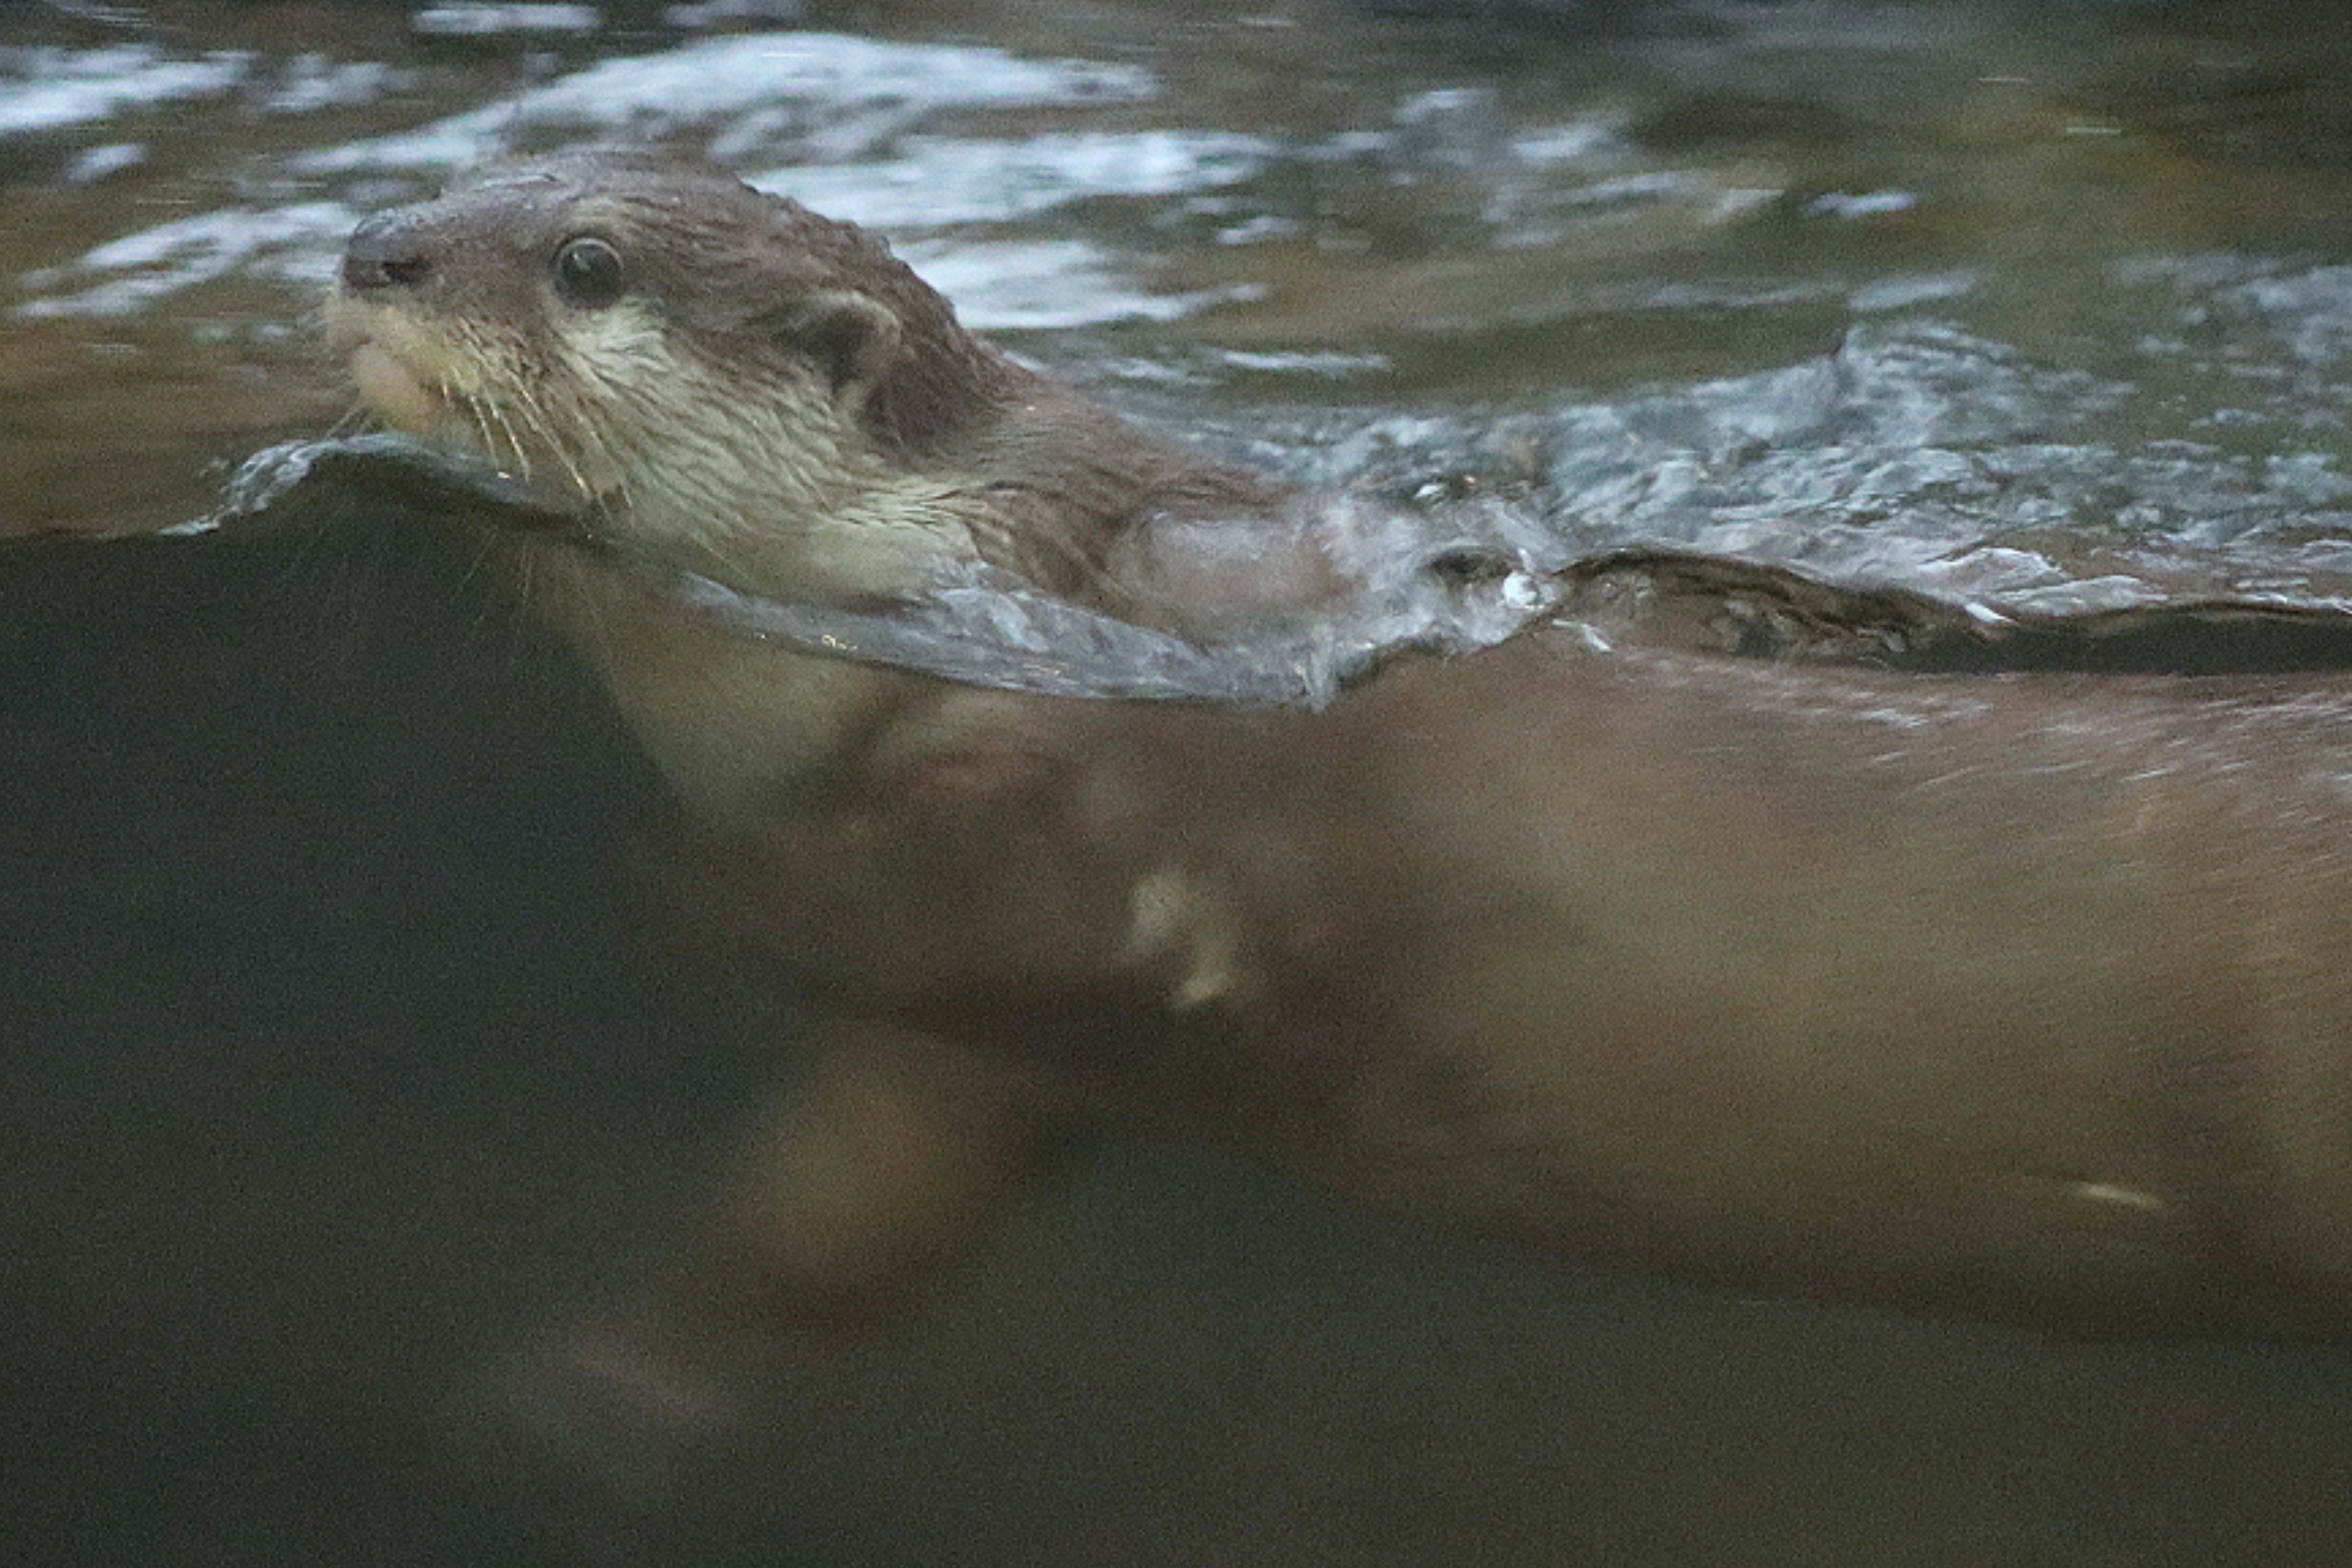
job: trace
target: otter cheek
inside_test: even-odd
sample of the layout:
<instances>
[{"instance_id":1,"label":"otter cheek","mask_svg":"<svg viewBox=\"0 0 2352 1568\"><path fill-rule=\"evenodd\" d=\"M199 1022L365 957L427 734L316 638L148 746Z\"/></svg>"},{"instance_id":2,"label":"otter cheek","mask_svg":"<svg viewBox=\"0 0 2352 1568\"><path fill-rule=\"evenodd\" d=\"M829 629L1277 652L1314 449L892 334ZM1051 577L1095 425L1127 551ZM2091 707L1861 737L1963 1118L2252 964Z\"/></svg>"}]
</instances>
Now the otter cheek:
<instances>
[{"instance_id":1,"label":"otter cheek","mask_svg":"<svg viewBox=\"0 0 2352 1568\"><path fill-rule=\"evenodd\" d=\"M437 426L443 402L394 355L374 343L362 343L351 354L350 366L362 397L378 415L393 426L415 434L429 434Z\"/></svg>"}]
</instances>

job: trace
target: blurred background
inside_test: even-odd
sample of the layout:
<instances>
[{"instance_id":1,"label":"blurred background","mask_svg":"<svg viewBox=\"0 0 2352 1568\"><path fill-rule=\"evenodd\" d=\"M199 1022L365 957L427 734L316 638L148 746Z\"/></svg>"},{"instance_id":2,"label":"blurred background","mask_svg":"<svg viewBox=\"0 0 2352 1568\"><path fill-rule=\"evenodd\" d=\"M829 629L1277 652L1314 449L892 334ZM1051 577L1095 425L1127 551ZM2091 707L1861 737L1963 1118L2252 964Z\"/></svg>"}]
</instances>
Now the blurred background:
<instances>
[{"instance_id":1,"label":"blurred background","mask_svg":"<svg viewBox=\"0 0 2352 1568\"><path fill-rule=\"evenodd\" d=\"M1415 489L1475 479L1584 547L1676 543L1966 599L2065 610L2231 593L2352 604L2345 426L2352 403L2352 13L2326 0L1257 5L187 4L0 9L0 1542L24 1563L2053 1564L2340 1564L2352 1549L2352 1363L2289 1346L2059 1342L1998 1328L1699 1292L1410 1229L1187 1150L1115 1147L1013 1216L919 1310L765 1384L725 1438L658 1460L518 1393L515 1359L641 1270L791 1061L793 1008L652 915L666 808L596 696L444 539L389 513L307 538L133 539L202 513L237 458L349 411L312 316L349 227L488 157L593 141L677 148L883 233L982 331L1139 416L1304 479Z\"/></svg>"}]
</instances>

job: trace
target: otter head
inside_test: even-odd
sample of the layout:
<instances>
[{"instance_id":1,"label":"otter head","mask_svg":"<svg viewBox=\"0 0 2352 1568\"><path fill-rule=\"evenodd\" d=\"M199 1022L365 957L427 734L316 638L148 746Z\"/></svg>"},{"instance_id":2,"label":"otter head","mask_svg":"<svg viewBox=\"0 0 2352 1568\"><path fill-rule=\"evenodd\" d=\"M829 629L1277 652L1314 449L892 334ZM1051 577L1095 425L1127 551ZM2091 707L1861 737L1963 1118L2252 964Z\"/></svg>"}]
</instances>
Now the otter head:
<instances>
[{"instance_id":1,"label":"otter head","mask_svg":"<svg viewBox=\"0 0 2352 1568\"><path fill-rule=\"evenodd\" d=\"M628 154L572 153L499 167L459 182L435 201L372 216L352 237L327 319L367 402L389 423L426 438L483 452L615 536L761 590L870 586L890 568L856 558L952 509L957 450L1019 396L1027 374L958 325L950 306L872 237L717 174Z\"/></svg>"}]
</instances>

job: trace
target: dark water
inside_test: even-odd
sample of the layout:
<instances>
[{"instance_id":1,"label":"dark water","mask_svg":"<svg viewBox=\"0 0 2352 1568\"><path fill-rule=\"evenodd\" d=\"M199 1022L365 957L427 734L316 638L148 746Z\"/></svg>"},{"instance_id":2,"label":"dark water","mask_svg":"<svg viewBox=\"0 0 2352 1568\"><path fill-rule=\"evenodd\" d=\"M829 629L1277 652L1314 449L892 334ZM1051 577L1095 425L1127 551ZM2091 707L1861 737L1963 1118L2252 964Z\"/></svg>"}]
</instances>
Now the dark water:
<instances>
[{"instance_id":1,"label":"dark water","mask_svg":"<svg viewBox=\"0 0 2352 1568\"><path fill-rule=\"evenodd\" d=\"M919 1311L765 1388L729 1442L651 1469L579 1430L529 1452L502 1412L513 1355L642 1268L790 1059L791 1002L749 993L646 915L665 807L593 691L480 584L457 548L383 517L317 537L24 544L0 554L0 1557L96 1563L2341 1563L2352 1548L2352 1368L2340 1354L2272 1347L2057 1343L1990 1328L1704 1294L1411 1231L1182 1151L1116 1149L1008 1222ZM0 11L1 533L150 530L204 510L226 462L343 412L305 318L350 223L486 153L622 137L698 149L824 210L879 226L982 327L1126 406L1306 478L1505 494L1576 548L1671 542L1801 564L1821 574L2040 608L2126 605L2222 591L2344 602L2352 375L2352 27L2332 5L1821 5L1444 7L132 5Z\"/></svg>"}]
</instances>

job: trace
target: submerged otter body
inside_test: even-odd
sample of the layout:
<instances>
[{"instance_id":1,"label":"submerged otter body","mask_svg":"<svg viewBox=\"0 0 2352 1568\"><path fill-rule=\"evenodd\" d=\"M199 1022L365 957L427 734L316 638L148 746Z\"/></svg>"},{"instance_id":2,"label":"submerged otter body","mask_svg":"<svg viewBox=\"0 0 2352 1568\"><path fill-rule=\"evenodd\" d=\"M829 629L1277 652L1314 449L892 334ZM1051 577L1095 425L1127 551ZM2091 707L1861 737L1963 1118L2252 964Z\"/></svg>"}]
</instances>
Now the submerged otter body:
<instances>
[{"instance_id":1,"label":"submerged otter body","mask_svg":"<svg viewBox=\"0 0 2352 1568\"><path fill-rule=\"evenodd\" d=\"M1135 1124L1234 1142L1408 1210L1701 1277L2074 1323L2345 1336L2352 1300L2352 684L2326 682L1901 675L1663 651L1612 653L1544 628L1469 658L1407 658L1319 712L1023 696L794 652L729 632L582 540L505 534L500 542L529 597L596 666L712 845L710 892L761 933L836 1019L824 1065L760 1147L663 1310L737 1324L789 1324L891 1289L954 1244L1075 1128ZM407 429L485 450L571 500L589 541L672 561L754 594L845 601L920 594L943 562L991 560L1076 600L1196 635L1322 609L1350 591L1351 563L1305 499L1139 432L1001 356L870 238L712 175L579 155L513 167L362 227L331 318L371 402Z\"/></svg>"},{"instance_id":2,"label":"submerged otter body","mask_svg":"<svg viewBox=\"0 0 2352 1568\"><path fill-rule=\"evenodd\" d=\"M2352 688L2118 679L1934 680L1662 654L1604 654L1538 635L1467 660L1410 662L1318 714L1047 701L976 691L943 694L844 765L824 799L728 844L730 882L845 1016L882 1019L1033 1073L1050 1104L1236 1142L1411 1211L1704 1278L2109 1329L2244 1328L2340 1336L2352 1298Z\"/></svg>"}]
</instances>

